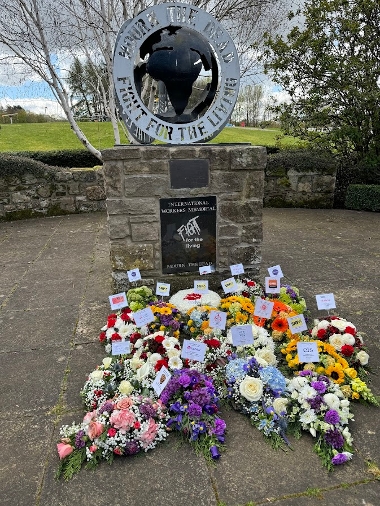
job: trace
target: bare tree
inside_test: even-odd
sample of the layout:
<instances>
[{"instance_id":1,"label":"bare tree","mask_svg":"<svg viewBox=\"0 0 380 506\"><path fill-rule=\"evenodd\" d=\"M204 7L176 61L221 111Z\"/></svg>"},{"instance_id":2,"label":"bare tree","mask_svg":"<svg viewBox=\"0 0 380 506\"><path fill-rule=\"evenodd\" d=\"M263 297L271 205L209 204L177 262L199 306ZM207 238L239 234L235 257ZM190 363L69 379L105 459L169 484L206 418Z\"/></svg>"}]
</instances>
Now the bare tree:
<instances>
[{"instance_id":1,"label":"bare tree","mask_svg":"<svg viewBox=\"0 0 380 506\"><path fill-rule=\"evenodd\" d=\"M143 9L158 2L153 0L2 0L2 13L0 19L0 65L5 64L14 75L16 68L21 68L20 82L27 77L33 80L41 80L47 83L56 99L61 106L73 131L86 148L101 160L101 153L90 143L75 120L71 107L70 94L66 78L69 69L75 57L92 62L95 70L105 68L108 82L108 86L104 86L104 75L97 75L99 92L103 99L103 106L112 123L115 145L120 143L119 126L112 71L113 49L118 31L124 21L133 17ZM282 4L281 0L196 0L190 3L206 10L216 17L227 29L235 41L241 60L242 74L248 75L255 66L256 59L255 52L260 45L264 31L270 31L276 27L282 16L278 9Z\"/></svg>"}]
</instances>

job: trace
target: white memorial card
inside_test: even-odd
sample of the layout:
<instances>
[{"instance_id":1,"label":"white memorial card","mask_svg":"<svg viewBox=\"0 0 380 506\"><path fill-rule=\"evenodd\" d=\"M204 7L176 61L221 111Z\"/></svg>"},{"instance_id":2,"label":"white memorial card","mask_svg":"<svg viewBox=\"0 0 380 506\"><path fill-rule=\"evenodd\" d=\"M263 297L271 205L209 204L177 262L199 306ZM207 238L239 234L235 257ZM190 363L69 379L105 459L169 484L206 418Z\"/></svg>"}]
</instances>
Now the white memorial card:
<instances>
[{"instance_id":1,"label":"white memorial card","mask_svg":"<svg viewBox=\"0 0 380 506\"><path fill-rule=\"evenodd\" d=\"M253 336L252 325L240 325L231 327L232 341L234 346L242 346L249 345L253 344L254 340Z\"/></svg>"},{"instance_id":2,"label":"white memorial card","mask_svg":"<svg viewBox=\"0 0 380 506\"><path fill-rule=\"evenodd\" d=\"M208 293L209 289L208 288L208 280L195 280L194 283L194 292L200 294L204 294Z\"/></svg>"},{"instance_id":3,"label":"white memorial card","mask_svg":"<svg viewBox=\"0 0 380 506\"><path fill-rule=\"evenodd\" d=\"M274 302L269 301L265 299L259 298L255 300L255 306L254 315L263 318L270 318L273 310Z\"/></svg>"},{"instance_id":4,"label":"white memorial card","mask_svg":"<svg viewBox=\"0 0 380 506\"><path fill-rule=\"evenodd\" d=\"M134 268L136 269L129 270L127 271L128 279L130 282L134 282L140 280L141 280L141 276L140 272L138 268Z\"/></svg>"},{"instance_id":5,"label":"white memorial card","mask_svg":"<svg viewBox=\"0 0 380 506\"><path fill-rule=\"evenodd\" d=\"M131 341L128 340L124 341L112 341L112 350L111 354L114 355L121 355L130 354L130 342Z\"/></svg>"},{"instance_id":6,"label":"white memorial card","mask_svg":"<svg viewBox=\"0 0 380 506\"><path fill-rule=\"evenodd\" d=\"M325 310L336 308L335 300L334 297L333 293L328 293L330 294L320 294L316 295L316 297L317 305L318 309L327 309Z\"/></svg>"},{"instance_id":7,"label":"white memorial card","mask_svg":"<svg viewBox=\"0 0 380 506\"><path fill-rule=\"evenodd\" d=\"M217 328L223 330L225 329L226 325L227 313L223 311L214 311L214 310L209 312L209 326L212 328Z\"/></svg>"},{"instance_id":8,"label":"white memorial card","mask_svg":"<svg viewBox=\"0 0 380 506\"><path fill-rule=\"evenodd\" d=\"M156 289L156 295L165 296L169 296L170 292L170 284L157 282Z\"/></svg>"},{"instance_id":9,"label":"white memorial card","mask_svg":"<svg viewBox=\"0 0 380 506\"><path fill-rule=\"evenodd\" d=\"M200 275L203 275L208 274L212 272L211 266L209 265L207 266L203 266L199 267L199 271Z\"/></svg>"},{"instance_id":10,"label":"white memorial card","mask_svg":"<svg viewBox=\"0 0 380 506\"><path fill-rule=\"evenodd\" d=\"M317 347L317 343L315 342L298 342L297 345L298 358L300 363L319 362L319 355Z\"/></svg>"},{"instance_id":11,"label":"white memorial card","mask_svg":"<svg viewBox=\"0 0 380 506\"><path fill-rule=\"evenodd\" d=\"M202 362L204 362L205 354L207 350L207 344L203 343L193 340L186 340L186 338L183 342L181 356L182 358Z\"/></svg>"},{"instance_id":12,"label":"white memorial card","mask_svg":"<svg viewBox=\"0 0 380 506\"><path fill-rule=\"evenodd\" d=\"M171 374L165 366L162 366L160 370L158 371L154 380L152 383L152 386L154 390L158 397L159 397L162 392L169 381L171 377Z\"/></svg>"},{"instance_id":13,"label":"white memorial card","mask_svg":"<svg viewBox=\"0 0 380 506\"><path fill-rule=\"evenodd\" d=\"M232 293L237 291L238 289L238 287L235 278L232 277L225 280L221 281L221 284L225 293Z\"/></svg>"},{"instance_id":14,"label":"white memorial card","mask_svg":"<svg viewBox=\"0 0 380 506\"><path fill-rule=\"evenodd\" d=\"M277 277L281 278L283 277L283 273L281 268L280 265L276 265L268 268L268 272L271 277Z\"/></svg>"},{"instance_id":15,"label":"white memorial card","mask_svg":"<svg viewBox=\"0 0 380 506\"><path fill-rule=\"evenodd\" d=\"M233 276L237 275L237 276L244 273L244 269L243 264L239 263L241 264L235 264L230 266L231 273Z\"/></svg>"},{"instance_id":16,"label":"white memorial card","mask_svg":"<svg viewBox=\"0 0 380 506\"><path fill-rule=\"evenodd\" d=\"M120 293L109 296L109 300L111 308L111 310L117 310L128 306L128 304L125 292L121 292L123 293Z\"/></svg>"},{"instance_id":17,"label":"white memorial card","mask_svg":"<svg viewBox=\"0 0 380 506\"><path fill-rule=\"evenodd\" d=\"M269 276L271 277L265 277L265 293L280 293L280 289L281 285L280 281L280 277L274 277Z\"/></svg>"},{"instance_id":18,"label":"white memorial card","mask_svg":"<svg viewBox=\"0 0 380 506\"><path fill-rule=\"evenodd\" d=\"M304 317L303 314L299 314L301 315L297 315L290 317L287 318L289 328L292 334L296 334L303 331L308 330L306 322Z\"/></svg>"},{"instance_id":19,"label":"white memorial card","mask_svg":"<svg viewBox=\"0 0 380 506\"><path fill-rule=\"evenodd\" d=\"M155 317L150 307L147 307L134 313L133 316L137 327L142 327L153 321L154 321Z\"/></svg>"}]
</instances>

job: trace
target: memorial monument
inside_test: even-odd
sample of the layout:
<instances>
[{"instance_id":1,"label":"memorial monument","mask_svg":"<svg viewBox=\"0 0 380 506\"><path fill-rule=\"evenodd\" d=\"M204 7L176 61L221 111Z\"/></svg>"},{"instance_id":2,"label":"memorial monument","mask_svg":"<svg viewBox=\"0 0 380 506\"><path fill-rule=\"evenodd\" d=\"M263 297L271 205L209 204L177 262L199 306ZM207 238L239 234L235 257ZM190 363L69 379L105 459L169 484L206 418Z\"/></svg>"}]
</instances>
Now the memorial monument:
<instances>
[{"instance_id":1,"label":"memorial monument","mask_svg":"<svg viewBox=\"0 0 380 506\"><path fill-rule=\"evenodd\" d=\"M266 149L245 144L205 144L218 134L230 120L239 92L239 68L238 55L232 39L219 22L206 12L193 5L167 2L150 7L122 25L117 38L114 53L114 83L120 114L133 140L132 144L103 151L111 257L115 291L129 289L127 271L139 267L144 284L154 284L157 280L170 282L178 289L191 287L192 279L199 278L201 266L211 266L210 288L219 285L232 264L243 263L247 275L257 276L261 262L262 206Z\"/></svg>"}]
</instances>

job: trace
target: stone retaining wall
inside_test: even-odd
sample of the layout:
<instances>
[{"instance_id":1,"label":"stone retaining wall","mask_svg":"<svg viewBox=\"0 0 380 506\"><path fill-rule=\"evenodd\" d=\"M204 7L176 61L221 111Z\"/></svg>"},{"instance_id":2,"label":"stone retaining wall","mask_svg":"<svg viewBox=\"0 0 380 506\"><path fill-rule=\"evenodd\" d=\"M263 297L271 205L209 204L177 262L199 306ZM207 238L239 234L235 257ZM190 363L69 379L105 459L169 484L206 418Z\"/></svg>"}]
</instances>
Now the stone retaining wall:
<instances>
[{"instance_id":1,"label":"stone retaining wall","mask_svg":"<svg viewBox=\"0 0 380 506\"><path fill-rule=\"evenodd\" d=\"M103 175L102 169L63 169L55 168L43 174L37 174L27 170L21 174L3 175L0 179L0 221L75 213L98 211L106 209Z\"/></svg>"}]
</instances>

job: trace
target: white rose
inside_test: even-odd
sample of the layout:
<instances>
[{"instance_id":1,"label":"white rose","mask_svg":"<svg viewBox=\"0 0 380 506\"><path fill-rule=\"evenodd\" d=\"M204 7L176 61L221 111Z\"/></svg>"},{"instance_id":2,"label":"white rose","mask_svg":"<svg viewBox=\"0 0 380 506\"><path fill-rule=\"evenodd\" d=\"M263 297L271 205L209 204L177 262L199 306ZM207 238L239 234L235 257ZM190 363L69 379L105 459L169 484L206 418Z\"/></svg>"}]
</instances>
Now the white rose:
<instances>
[{"instance_id":1,"label":"white rose","mask_svg":"<svg viewBox=\"0 0 380 506\"><path fill-rule=\"evenodd\" d=\"M158 353L153 353L149 358L149 362L151 363L153 367L156 365L157 361L161 359L162 358L160 354Z\"/></svg>"},{"instance_id":2,"label":"white rose","mask_svg":"<svg viewBox=\"0 0 380 506\"><path fill-rule=\"evenodd\" d=\"M170 369L182 369L183 365L183 363L181 359L177 356L173 356L175 357L171 357L168 362L168 365Z\"/></svg>"},{"instance_id":3,"label":"white rose","mask_svg":"<svg viewBox=\"0 0 380 506\"><path fill-rule=\"evenodd\" d=\"M363 350L362 350L358 352L356 356L362 366L367 365L369 360L369 355Z\"/></svg>"},{"instance_id":4,"label":"white rose","mask_svg":"<svg viewBox=\"0 0 380 506\"><path fill-rule=\"evenodd\" d=\"M308 381L306 377L300 376L296 376L298 377L293 378L290 383L293 388L300 389L305 385L309 382Z\"/></svg>"},{"instance_id":5,"label":"white rose","mask_svg":"<svg viewBox=\"0 0 380 506\"><path fill-rule=\"evenodd\" d=\"M288 399L286 398L279 397L275 399L274 398L273 406L275 413L279 415L284 412L286 412L286 408L288 403Z\"/></svg>"},{"instance_id":6,"label":"white rose","mask_svg":"<svg viewBox=\"0 0 380 506\"><path fill-rule=\"evenodd\" d=\"M258 401L261 397L263 393L263 385L262 381L258 378L254 378L247 375L240 384L239 388L241 395L251 402Z\"/></svg>"},{"instance_id":7,"label":"white rose","mask_svg":"<svg viewBox=\"0 0 380 506\"><path fill-rule=\"evenodd\" d=\"M275 355L271 349L267 348L263 348L258 350L255 354L255 358L264 360L267 363L262 365L266 366L264 365L274 366L277 364L277 360Z\"/></svg>"},{"instance_id":8,"label":"white rose","mask_svg":"<svg viewBox=\"0 0 380 506\"><path fill-rule=\"evenodd\" d=\"M136 370L136 376L137 380L141 382L141 381L149 375L150 369L148 361L141 366L141 367Z\"/></svg>"},{"instance_id":9,"label":"white rose","mask_svg":"<svg viewBox=\"0 0 380 506\"><path fill-rule=\"evenodd\" d=\"M318 330L323 329L327 329L330 324L331 323L326 320L321 320L323 321L317 321L317 328Z\"/></svg>"},{"instance_id":10,"label":"white rose","mask_svg":"<svg viewBox=\"0 0 380 506\"><path fill-rule=\"evenodd\" d=\"M90 373L90 378L94 381L98 381L102 379L103 379L103 371L101 370L96 370Z\"/></svg>"},{"instance_id":11,"label":"white rose","mask_svg":"<svg viewBox=\"0 0 380 506\"><path fill-rule=\"evenodd\" d=\"M343 336L342 336L345 342L345 344L353 346L354 344L355 346L355 337L353 335L348 333L344 333Z\"/></svg>"},{"instance_id":12,"label":"white rose","mask_svg":"<svg viewBox=\"0 0 380 506\"><path fill-rule=\"evenodd\" d=\"M110 357L105 357L102 362L105 368L108 369L110 366L112 362L112 358Z\"/></svg>"},{"instance_id":13,"label":"white rose","mask_svg":"<svg viewBox=\"0 0 380 506\"><path fill-rule=\"evenodd\" d=\"M121 394L123 394L128 395L132 393L133 389L133 387L130 382L126 380L122 380L119 385L118 389Z\"/></svg>"},{"instance_id":14,"label":"white rose","mask_svg":"<svg viewBox=\"0 0 380 506\"><path fill-rule=\"evenodd\" d=\"M334 394L330 393L328 393L323 396L324 403L325 402L330 409L339 410L340 402L339 398Z\"/></svg>"},{"instance_id":15,"label":"white rose","mask_svg":"<svg viewBox=\"0 0 380 506\"><path fill-rule=\"evenodd\" d=\"M332 346L338 351L340 351L342 347L345 343L345 341L342 335L340 334L334 334L329 337L329 341Z\"/></svg>"}]
</instances>

